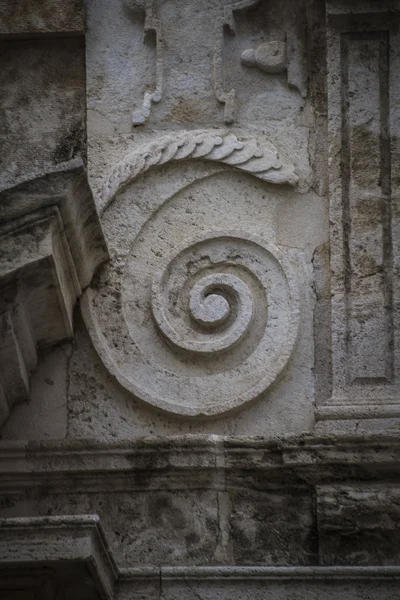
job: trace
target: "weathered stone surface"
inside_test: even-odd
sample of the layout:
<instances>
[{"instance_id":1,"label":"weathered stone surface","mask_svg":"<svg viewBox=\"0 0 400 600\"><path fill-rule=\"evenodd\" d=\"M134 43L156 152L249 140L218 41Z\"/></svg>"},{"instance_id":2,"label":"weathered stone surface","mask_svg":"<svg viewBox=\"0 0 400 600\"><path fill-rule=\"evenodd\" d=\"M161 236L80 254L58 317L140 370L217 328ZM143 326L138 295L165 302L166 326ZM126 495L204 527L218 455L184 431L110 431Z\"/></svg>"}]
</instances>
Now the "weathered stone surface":
<instances>
[{"instance_id":1,"label":"weathered stone surface","mask_svg":"<svg viewBox=\"0 0 400 600\"><path fill-rule=\"evenodd\" d=\"M257 67L262 70L271 73L279 73L285 70L287 65L286 52L286 44L283 42L276 41L263 44L255 50L245 50L242 54L241 59L243 64L250 67Z\"/></svg>"},{"instance_id":2,"label":"weathered stone surface","mask_svg":"<svg viewBox=\"0 0 400 600\"><path fill-rule=\"evenodd\" d=\"M1 439L18 439L22 430L27 438L55 440L66 438L68 423L67 397L68 393L68 363L71 352L71 342L68 341L58 347L41 351L39 360L36 369L31 375L29 385L29 402L18 402L13 408L1 430ZM9 357L5 357L7 364L9 364Z\"/></svg>"},{"instance_id":3,"label":"weathered stone surface","mask_svg":"<svg viewBox=\"0 0 400 600\"><path fill-rule=\"evenodd\" d=\"M371 564L380 565L399 564L399 558L400 488L394 484L372 485L362 484L318 487L318 503L319 547L323 564L333 564L366 565Z\"/></svg>"},{"instance_id":4,"label":"weathered stone surface","mask_svg":"<svg viewBox=\"0 0 400 600\"><path fill-rule=\"evenodd\" d=\"M67 598L73 596L79 600L98 600L102 598L111 599L113 595L114 583L118 573L109 550L97 516L86 515L77 517L66 516L51 518L0 519L1 538L0 543L0 594L5 587L5 598L37 598L41 600L52 600L59 596L58 592L61 587ZM47 572L46 566L50 566Z\"/></svg>"},{"instance_id":5,"label":"weathered stone surface","mask_svg":"<svg viewBox=\"0 0 400 600\"><path fill-rule=\"evenodd\" d=\"M230 518L231 539L234 564L250 565L254 564L277 565L300 565L315 564L317 555L317 539L313 514L313 499L310 490L292 487L289 489L272 489L261 492L250 492L243 491L232 493L231 500L232 512Z\"/></svg>"},{"instance_id":6,"label":"weathered stone surface","mask_svg":"<svg viewBox=\"0 0 400 600\"><path fill-rule=\"evenodd\" d=\"M3 189L21 181L51 171L54 166L78 156L84 158L86 154L85 89L84 38L58 38L11 40L0 40L0 104L2 115L0 122L0 188Z\"/></svg>"},{"instance_id":7,"label":"weathered stone surface","mask_svg":"<svg viewBox=\"0 0 400 600\"><path fill-rule=\"evenodd\" d=\"M398 403L399 318L397 300L399 283L397 268L399 250L398 195L396 173L391 166L396 160L399 116L397 103L398 85L391 75L397 67L400 54L399 36L392 9L399 10L398 4L354 2L350 4L329 0L327 4L328 97L330 148L331 281L332 299L332 397L321 403L317 416L322 421L348 420L400 417L400 407ZM321 422L321 430L329 429L329 424Z\"/></svg>"},{"instance_id":8,"label":"weathered stone surface","mask_svg":"<svg viewBox=\"0 0 400 600\"><path fill-rule=\"evenodd\" d=\"M22 0L15 2L12 0L2 0L0 7L0 36L10 36L8 37L61 33L84 33L84 13L82 0L63 0L63 3L56 0L41 0L39 3L34 0Z\"/></svg>"},{"instance_id":9,"label":"weathered stone surface","mask_svg":"<svg viewBox=\"0 0 400 600\"><path fill-rule=\"evenodd\" d=\"M136 490L134 494L127 494L124 489L110 493L84 493L76 494L71 487L69 492L64 491L63 495L49 493L44 499L40 493L35 497L36 509L40 515L80 514L88 510L92 510L99 515L106 535L116 560L120 567L161 564L218 564L216 553L218 542L218 516L217 495L215 491L178 490L172 491L158 491L153 489L148 492ZM140 474L136 479L140 487Z\"/></svg>"},{"instance_id":10,"label":"weathered stone surface","mask_svg":"<svg viewBox=\"0 0 400 600\"><path fill-rule=\"evenodd\" d=\"M162 597L171 600L204 598L208 600L216 597L225 600L251 600L255 599L266 600L286 600L290 598L317 600L336 600L341 597L350 600L368 600L372 597L378 600L393 600L400 597L397 581L392 579L390 572L383 578L379 578L379 570L374 570L362 572L341 570L336 568L331 571L317 568L313 569L290 568L272 569L264 568L258 569L226 569L222 568L217 571L184 571L180 573L165 569L162 572ZM185 578L180 581L180 576Z\"/></svg>"},{"instance_id":11,"label":"weathered stone surface","mask_svg":"<svg viewBox=\"0 0 400 600\"><path fill-rule=\"evenodd\" d=\"M399 599L398 588L400 573L398 568L284 567L158 567L120 569L115 565L112 552L108 545L97 516L75 516L20 519L1 519L0 524L2 539L0 546L0 592L5 591L5 597L23 600L34 597L39 600L57 600L61 588L64 597L85 600L143 598L158 600L162 598L214 598L276 598L284 600L294 593L299 599L304 597L336 599L340 594L351 600L369 600L371 591L378 600ZM13 545L14 554L4 544L8 542ZM51 568L44 568L40 565L48 564L51 555Z\"/></svg>"},{"instance_id":12,"label":"weathered stone surface","mask_svg":"<svg viewBox=\"0 0 400 600\"><path fill-rule=\"evenodd\" d=\"M5 421L14 403L29 398L30 392L29 382L30 374L36 367L38 351L73 335L73 307L82 290L90 281L96 269L107 257L107 251L100 226L82 164L73 163L47 176L23 183L0 194L1 209L0 216L0 313L0 423Z\"/></svg>"},{"instance_id":13,"label":"weathered stone surface","mask_svg":"<svg viewBox=\"0 0 400 600\"><path fill-rule=\"evenodd\" d=\"M394 439L371 438L357 441L344 438L334 440L314 438L246 441L214 436L189 437L147 438L139 441L114 444L99 443L89 445L87 440L17 444L3 442L0 446L0 477L1 516L78 514L82 511L99 513L117 563L122 567L159 564L182 565L248 564L252 565L361 564L396 564L397 556L392 548L397 542L397 485L389 483L384 487L375 483L384 471L389 481L399 477L399 446ZM345 485L348 479L363 480L356 486Z\"/></svg>"},{"instance_id":14,"label":"weathered stone surface","mask_svg":"<svg viewBox=\"0 0 400 600\"><path fill-rule=\"evenodd\" d=\"M1 67L0 194L0 411L5 418L14 402L30 396L13 411L0 431L0 568L0 597L50 600L273 600L391 600L399 598L399 340L399 113L399 0L86 0L86 30L81 2L23 2L0 6ZM90 190L82 167L74 159L87 157ZM81 518L83 514L99 514L107 540L97 519Z\"/></svg>"},{"instance_id":15,"label":"weathered stone surface","mask_svg":"<svg viewBox=\"0 0 400 600\"><path fill-rule=\"evenodd\" d=\"M202 0L192 6L183 1L168 3L158 2L101 2L87 2L87 12L88 152L91 180L96 189L100 189L109 172L134 146L154 140L152 131L177 130L220 126L233 119L239 130L263 132L278 148L281 153L290 157L302 179L305 188L311 184L309 156L307 151L309 134L313 125L311 104L302 97L304 90L288 88L287 78L243 67L240 60L241 53L247 48L260 46L266 38L283 40L287 31L290 52L289 71L307 82L307 74L303 67L306 53L304 7L297 2L283 3L276 0L266 5L252 1L215 3L208 0ZM135 127L132 132L132 113Z\"/></svg>"},{"instance_id":16,"label":"weathered stone surface","mask_svg":"<svg viewBox=\"0 0 400 600\"><path fill-rule=\"evenodd\" d=\"M94 344L108 370L138 399L171 413L188 416L211 416L229 412L264 395L281 377L296 343L304 348L310 333L309 303L311 283L305 284L309 243L306 231L292 238L292 248L285 248L290 233L287 186L274 189L257 183L257 179L277 184L294 183L296 178L290 165L283 163L269 142L204 131L164 138L161 142L138 150L118 167L105 185L101 201L105 231L112 249L113 259L97 283L97 289L88 290L84 303L84 315ZM319 201L310 194L299 212L309 217L308 228L317 232L324 207L312 214L308 209ZM313 384L306 374L307 355L300 352L304 392ZM303 203L302 197L290 193L291 202ZM178 162L188 161L183 177ZM170 165L151 173L151 166ZM241 171L254 175L254 181L241 175ZM302 338L296 342L301 319ZM220 163L232 167L227 171ZM217 193L218 203L212 201ZM139 178L147 170L148 176Z\"/></svg>"}]
</instances>

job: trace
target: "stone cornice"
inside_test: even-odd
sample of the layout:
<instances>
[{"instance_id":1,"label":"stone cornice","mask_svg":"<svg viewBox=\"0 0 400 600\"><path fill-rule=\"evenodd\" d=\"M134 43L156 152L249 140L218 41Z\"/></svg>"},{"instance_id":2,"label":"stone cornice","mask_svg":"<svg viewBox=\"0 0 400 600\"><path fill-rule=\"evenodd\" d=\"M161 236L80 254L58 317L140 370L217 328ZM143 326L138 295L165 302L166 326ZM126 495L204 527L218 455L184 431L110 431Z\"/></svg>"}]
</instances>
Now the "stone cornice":
<instances>
[{"instance_id":1,"label":"stone cornice","mask_svg":"<svg viewBox=\"0 0 400 600\"><path fill-rule=\"evenodd\" d=\"M96 591L105 600L113 597L114 583L119 574L109 546L100 524L99 516L93 515L78 515L76 516L44 517L35 517L8 519L0 519L0 567L1 579L14 578L19 569L29 567L30 570L39 569L50 565L60 587L68 586L75 569L78 577L82 577L78 565L85 565L91 577L90 589L94 589L89 597L98 598Z\"/></svg>"},{"instance_id":2,"label":"stone cornice","mask_svg":"<svg viewBox=\"0 0 400 600\"><path fill-rule=\"evenodd\" d=\"M152 566L118 568L97 515L66 516L0 519L0 568L1 578L0 589L5 584L8 591L16 586L20 589L32 590L32 577L47 577L47 590L42 589L37 597L47 599L56 597L54 589L60 588L67 589L72 582L71 577L76 578L81 590L85 590L85 598L101 598L105 600L128 597L124 594L146 590L145 597L162 598L165 590L183 587L192 591L197 586L212 586L219 589L223 586L229 592L231 586L247 586L252 583L267 586L271 591L276 584L298 588L302 583L322 586L327 598L336 597L337 584L356 584L360 586L389 586L388 592L398 585L400 577L400 566L367 566L363 567L323 566L284 566L280 567L262 566ZM81 566L86 567L89 576L83 577Z\"/></svg>"},{"instance_id":3,"label":"stone cornice","mask_svg":"<svg viewBox=\"0 0 400 600\"><path fill-rule=\"evenodd\" d=\"M144 585L162 598L161 588L185 584L222 586L241 585L256 582L272 585L278 582L296 586L302 582L321 582L328 590L338 582L358 582L365 585L372 581L388 581L393 584L400 579L400 566L367 566L363 567L331 566L289 566L285 567L257 566L152 566L119 568L114 559L112 551L104 533L98 515L55 516L0 519L0 571L2 584L6 584L6 589L12 589L16 582L22 588L32 589L32 576L47 576L48 583L67 588L73 575L80 579L80 586L85 585L86 598L98 598L97 594L105 600L113 598L125 597L124 592ZM89 578L82 579L81 565L87 567ZM54 598L54 592L42 592L40 598ZM50 566L52 571L45 571Z\"/></svg>"},{"instance_id":4,"label":"stone cornice","mask_svg":"<svg viewBox=\"0 0 400 600\"><path fill-rule=\"evenodd\" d=\"M120 443L111 443L80 440L57 442L0 442L0 457L1 489L8 490L45 486L52 488L79 491L200 488L217 490L245 486L256 480L261 488L276 484L304 486L346 481L379 480L383 470L387 476L400 476L400 443L398 438L373 436L363 437L313 438L309 436L273 440L255 439L229 439L217 436L192 437L178 436L171 438L148 438Z\"/></svg>"}]
</instances>

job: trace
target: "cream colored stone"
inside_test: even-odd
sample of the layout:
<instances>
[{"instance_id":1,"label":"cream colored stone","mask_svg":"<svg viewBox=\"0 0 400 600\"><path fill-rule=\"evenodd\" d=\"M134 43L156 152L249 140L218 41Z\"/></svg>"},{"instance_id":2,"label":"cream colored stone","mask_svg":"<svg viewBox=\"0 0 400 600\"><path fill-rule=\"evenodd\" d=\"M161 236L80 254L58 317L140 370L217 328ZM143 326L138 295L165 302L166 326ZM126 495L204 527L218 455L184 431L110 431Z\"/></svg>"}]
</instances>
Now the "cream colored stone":
<instances>
[{"instance_id":1,"label":"cream colored stone","mask_svg":"<svg viewBox=\"0 0 400 600\"><path fill-rule=\"evenodd\" d=\"M297 266L292 265L286 250L275 245L277 203L271 188L252 198L250 181L235 178L234 188L230 189L233 171L223 171L219 176L202 171L207 163L221 163L251 174L265 182L294 184L296 180L292 167L281 162L271 144L263 146L250 139L216 135L211 132L193 132L165 138L156 144L138 150L123 162L108 179L102 195L103 220L114 258L107 269L108 288L100 285L99 292L89 289L85 295L84 312L91 337L105 365L124 387L145 402L172 413L188 416L211 416L231 411L262 396L284 371L296 343L301 304L297 280L304 265L300 256L296 257ZM151 198L151 186L140 199L133 191L138 175L160 165L166 165L158 183L163 199ZM178 169L168 173L167 165L184 161L191 162L190 182L181 182ZM205 307L210 300L215 308Z\"/></svg>"},{"instance_id":2,"label":"cream colored stone","mask_svg":"<svg viewBox=\"0 0 400 600\"><path fill-rule=\"evenodd\" d=\"M399 0L66 0L6 2L1 29L0 219L0 416L7 419L0 429L0 575L0 595L17 600L290 600L399 599L400 532L399 527L400 471L398 362L399 198Z\"/></svg>"}]
</instances>

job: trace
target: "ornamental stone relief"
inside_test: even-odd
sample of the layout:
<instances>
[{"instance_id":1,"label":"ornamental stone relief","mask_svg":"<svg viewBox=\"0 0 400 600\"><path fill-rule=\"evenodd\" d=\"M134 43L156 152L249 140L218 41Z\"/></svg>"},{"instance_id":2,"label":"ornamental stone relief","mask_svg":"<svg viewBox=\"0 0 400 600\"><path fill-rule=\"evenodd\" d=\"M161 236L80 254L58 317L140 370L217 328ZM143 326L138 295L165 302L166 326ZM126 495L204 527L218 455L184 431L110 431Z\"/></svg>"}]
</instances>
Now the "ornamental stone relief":
<instances>
[{"instance_id":1,"label":"ornamental stone relief","mask_svg":"<svg viewBox=\"0 0 400 600\"><path fill-rule=\"evenodd\" d=\"M176 136L167 135L160 141L137 150L127 157L106 180L101 201L105 231L112 249L112 259L95 285L87 291L84 302L84 315L96 348L110 372L137 398L172 413L188 416L213 416L230 411L261 396L279 377L287 365L296 342L300 316L300 296L295 267L287 252L276 244L273 220L274 207L279 200L271 183L288 190L296 184L297 179L292 166L281 162L274 147L265 143L261 146L252 138L242 140L232 134L209 132L186 132ZM254 188L252 180L261 182Z\"/></svg>"}]
</instances>

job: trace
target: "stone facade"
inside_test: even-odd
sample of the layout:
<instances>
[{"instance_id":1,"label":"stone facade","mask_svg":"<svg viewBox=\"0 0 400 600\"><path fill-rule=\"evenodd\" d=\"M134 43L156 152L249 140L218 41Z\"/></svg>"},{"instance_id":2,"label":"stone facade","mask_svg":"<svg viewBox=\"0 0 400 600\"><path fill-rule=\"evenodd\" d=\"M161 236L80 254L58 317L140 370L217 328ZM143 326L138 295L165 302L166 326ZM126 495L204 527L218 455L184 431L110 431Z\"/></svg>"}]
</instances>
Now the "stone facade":
<instances>
[{"instance_id":1,"label":"stone facade","mask_svg":"<svg viewBox=\"0 0 400 600\"><path fill-rule=\"evenodd\" d=\"M0 597L9 600L217 600L339 600L400 600L400 455L399 186L400 1L394 0L46 0L0 1Z\"/></svg>"}]
</instances>

